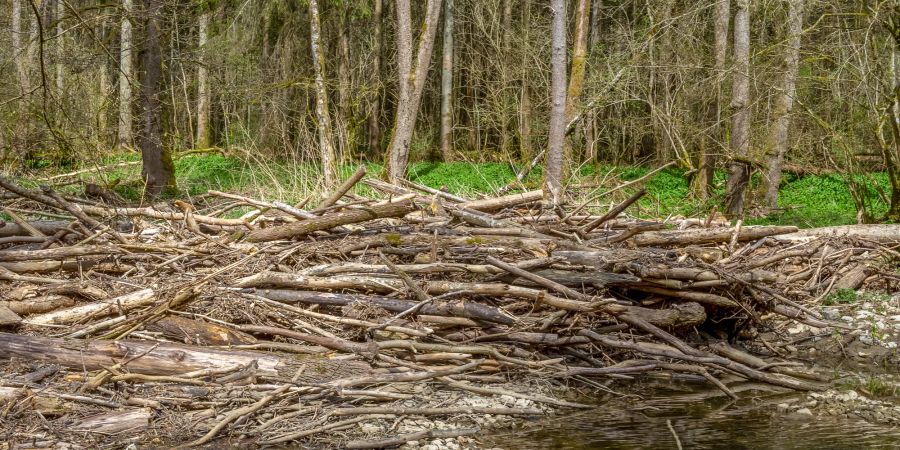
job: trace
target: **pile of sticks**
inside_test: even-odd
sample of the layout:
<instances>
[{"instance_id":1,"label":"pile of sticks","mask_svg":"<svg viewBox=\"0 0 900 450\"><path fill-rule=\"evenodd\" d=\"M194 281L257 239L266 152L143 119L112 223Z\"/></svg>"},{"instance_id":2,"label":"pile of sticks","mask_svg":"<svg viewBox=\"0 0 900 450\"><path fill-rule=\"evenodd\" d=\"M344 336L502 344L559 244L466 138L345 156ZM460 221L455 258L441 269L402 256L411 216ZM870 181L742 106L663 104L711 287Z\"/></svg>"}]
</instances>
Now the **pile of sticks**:
<instances>
[{"instance_id":1,"label":"pile of sticks","mask_svg":"<svg viewBox=\"0 0 900 450\"><path fill-rule=\"evenodd\" d=\"M816 304L837 289L898 289L896 241L795 234L795 227L716 226L711 219L651 221L622 218L623 212L644 194L642 190L594 217L583 204L569 210L545 204L541 190L474 200L408 182L398 186L367 177L363 167L313 209L214 191L193 200L134 207L112 203L111 197L86 198L61 194L48 187L30 190L1 177L3 213L12 220L0 225L0 360L7 360L0 383L0 415L6 437L23 445L143 443L196 446L218 439L255 444L317 442L354 448L387 447L413 440L476 434L479 426L465 417L541 415L553 409L588 406L560 399L560 389L573 383L605 389L605 381L666 374L699 378L737 399L730 384L746 379L784 389L811 390L827 387L827 377L776 356L778 343L756 342L760 330L777 330L798 322L816 328L841 327L822 318ZM424 416L456 416L459 427L375 436L361 425ZM524 400L528 406L447 406L448 394Z\"/></svg>"}]
</instances>

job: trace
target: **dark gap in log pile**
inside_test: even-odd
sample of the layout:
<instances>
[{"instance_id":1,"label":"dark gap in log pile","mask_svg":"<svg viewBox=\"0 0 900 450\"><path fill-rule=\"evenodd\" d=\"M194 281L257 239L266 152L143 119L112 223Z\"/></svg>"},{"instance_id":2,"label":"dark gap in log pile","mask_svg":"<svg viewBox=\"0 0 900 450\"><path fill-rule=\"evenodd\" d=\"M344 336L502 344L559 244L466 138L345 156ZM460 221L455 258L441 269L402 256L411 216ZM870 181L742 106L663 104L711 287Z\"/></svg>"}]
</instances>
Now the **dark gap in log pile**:
<instances>
[{"instance_id":1,"label":"dark gap in log pile","mask_svg":"<svg viewBox=\"0 0 900 450\"><path fill-rule=\"evenodd\" d=\"M818 314L817 302L836 290L866 287L899 290L889 268L897 263L896 241L852 236L797 234L795 227L704 227L705 220L693 220L694 228L674 229L664 222L632 219L626 213L643 191L596 215L581 208L551 210L538 190L493 198L467 199L405 181L401 187L368 177L362 168L312 208L214 191L189 203L126 206L64 196L49 189L30 190L0 176L4 206L16 220L0 223L0 390L0 415L10 424L37 410L54 426L29 439L44 443L81 443L86 433L97 443L114 443L123 433L150 440L163 434L169 441L152 445L201 445L219 438L237 438L248 444L309 443L330 431L409 416L532 415L586 406L558 399L564 387L657 374L683 374L706 382L733 398L739 396L738 383L746 381L797 390L818 390L828 386L829 377L766 350L771 344L757 339L759 332L801 323L814 328L841 328ZM467 421L455 431L399 433L378 437L349 432L336 446L375 447L478 429ZM450 394L493 399L510 396L529 405L521 408L502 405L445 404ZM380 193L380 198L363 198L352 192L360 182ZM238 205L253 209L239 218L222 217Z\"/></svg>"}]
</instances>

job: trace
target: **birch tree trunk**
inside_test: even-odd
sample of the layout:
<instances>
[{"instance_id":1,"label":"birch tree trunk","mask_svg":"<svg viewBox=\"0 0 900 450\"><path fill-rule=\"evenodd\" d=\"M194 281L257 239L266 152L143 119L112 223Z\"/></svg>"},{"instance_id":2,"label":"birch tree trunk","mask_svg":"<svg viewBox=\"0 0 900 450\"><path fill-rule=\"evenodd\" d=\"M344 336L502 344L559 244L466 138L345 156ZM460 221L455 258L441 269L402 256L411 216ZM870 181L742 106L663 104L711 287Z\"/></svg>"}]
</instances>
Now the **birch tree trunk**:
<instances>
[{"instance_id":1,"label":"birch tree trunk","mask_svg":"<svg viewBox=\"0 0 900 450\"><path fill-rule=\"evenodd\" d=\"M441 96L441 148L442 158L444 162L448 162L452 160L452 108L453 64L453 26L454 28L453 0L444 0L444 19L443 42L442 69Z\"/></svg>"},{"instance_id":2,"label":"birch tree trunk","mask_svg":"<svg viewBox=\"0 0 900 450\"><path fill-rule=\"evenodd\" d=\"M781 178L783 160L788 148L789 130L794 99L796 92L796 79L798 71L803 20L803 0L788 0L788 34L789 38L784 57L785 63L782 91L779 97L775 120L770 131L770 139L771 151L768 163L768 176L764 178L765 194L764 203L767 208L777 208L778 198L778 190Z\"/></svg>"},{"instance_id":3,"label":"birch tree trunk","mask_svg":"<svg viewBox=\"0 0 900 450\"><path fill-rule=\"evenodd\" d=\"M397 51L399 86L399 97L396 109L395 123L387 160L389 178L393 183L405 177L408 162L410 145L421 99L430 64L441 7L441 0L428 0L425 9L426 15L418 43L418 50L414 65L412 59L412 36L410 18L410 0L397 0L395 7L397 11Z\"/></svg>"},{"instance_id":4,"label":"birch tree trunk","mask_svg":"<svg viewBox=\"0 0 900 450\"><path fill-rule=\"evenodd\" d=\"M734 62L731 108L733 112L731 136L731 159L726 190L726 211L731 218L739 218L743 216L746 191L750 175L750 169L747 159L749 154L750 134L749 80L749 0L737 0L734 18Z\"/></svg>"},{"instance_id":5,"label":"birch tree trunk","mask_svg":"<svg viewBox=\"0 0 900 450\"><path fill-rule=\"evenodd\" d=\"M198 37L198 51L199 51L197 76L198 90L197 111L197 127L196 131L197 135L195 145L196 148L206 148L210 147L209 128L210 94L208 84L208 73L206 51L206 45L208 38L208 27L210 12L207 10L202 13L199 18Z\"/></svg>"},{"instance_id":6,"label":"birch tree trunk","mask_svg":"<svg viewBox=\"0 0 900 450\"><path fill-rule=\"evenodd\" d=\"M132 49L133 43L131 17L133 10L132 0L122 0L122 16L120 36L119 106L118 133L118 146L123 147L130 147L133 141L132 128L132 92L131 88L132 70Z\"/></svg>"},{"instance_id":7,"label":"birch tree trunk","mask_svg":"<svg viewBox=\"0 0 900 450\"><path fill-rule=\"evenodd\" d=\"M374 73L372 82L376 87L370 107L369 115L368 138L368 147L370 153L380 153L381 139L381 127L380 129L382 87L381 82L381 59L383 43L382 32L382 0L375 0L373 13L374 31L373 35L374 43L374 55L373 59Z\"/></svg>"},{"instance_id":8,"label":"birch tree trunk","mask_svg":"<svg viewBox=\"0 0 900 450\"><path fill-rule=\"evenodd\" d=\"M553 204L557 205L562 203L564 195L563 181L564 165L564 154L566 102L566 21L565 0L551 0L552 18L551 38L552 42L551 69L551 85L550 94L551 108L548 135L548 148L546 164L545 185Z\"/></svg>"},{"instance_id":9,"label":"birch tree trunk","mask_svg":"<svg viewBox=\"0 0 900 450\"><path fill-rule=\"evenodd\" d=\"M320 20L317 0L310 0L309 7L311 26L310 36L313 63L315 74L317 129L319 140L320 159L326 187L333 186L337 181L337 167L335 151L332 139L332 130L328 104L327 91L325 85L325 75L324 56L320 47Z\"/></svg>"},{"instance_id":10,"label":"birch tree trunk","mask_svg":"<svg viewBox=\"0 0 900 450\"><path fill-rule=\"evenodd\" d=\"M162 140L161 82L163 78L162 67L162 50L159 35L159 17L161 5L160 0L144 0L145 18L145 34L142 64L141 96L143 107L143 128L138 140L143 162L142 174L145 180L147 192L154 197L175 188L174 167L170 151L164 147Z\"/></svg>"}]
</instances>

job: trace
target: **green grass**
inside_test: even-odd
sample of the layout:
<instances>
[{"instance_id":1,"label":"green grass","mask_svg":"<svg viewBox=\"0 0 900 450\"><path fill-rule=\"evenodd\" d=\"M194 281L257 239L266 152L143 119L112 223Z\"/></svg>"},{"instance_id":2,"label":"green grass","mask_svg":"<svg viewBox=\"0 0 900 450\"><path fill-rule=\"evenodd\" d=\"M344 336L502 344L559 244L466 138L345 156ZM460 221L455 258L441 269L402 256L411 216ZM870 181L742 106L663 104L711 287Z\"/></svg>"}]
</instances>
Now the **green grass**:
<instances>
[{"instance_id":1,"label":"green grass","mask_svg":"<svg viewBox=\"0 0 900 450\"><path fill-rule=\"evenodd\" d=\"M281 162L249 162L237 157L228 157L217 154L183 156L176 160L176 176L181 196L190 197L214 190L242 193L259 199L298 202L311 194L319 185L320 177L313 165ZM787 176L780 189L780 210L772 215L748 220L748 224L789 224L805 227L851 224L856 222L856 210L846 182L839 175L822 175L799 178ZM659 172L642 183L648 193L628 212L642 217L703 216L724 196L725 173L717 173L714 181L715 191L712 199L702 203L691 196L689 182L680 169L670 168ZM409 180L435 188L445 187L449 192L468 197L492 193L515 178L515 170L505 163L458 163L412 163L409 168ZM642 167L616 167L598 165L581 167L571 182L578 197L584 199L645 175L652 169ZM140 200L142 189L139 163L84 177L90 180L112 186L117 193L129 200ZM596 212L604 211L612 203L621 201L641 186L634 186L591 204L589 210ZM885 213L887 206L875 192L870 181L869 200L875 218ZM538 166L524 181L525 188L533 189L541 187L541 170ZM139 154L131 153L105 159L102 164L139 160ZM889 189L886 174L874 174L871 178L884 189ZM378 175L383 169L380 165L367 163L370 175ZM355 169L354 164L341 167L342 177L349 176ZM357 186L356 191L363 196L373 194L366 186ZM754 179L750 187L754 189L759 181Z\"/></svg>"}]
</instances>

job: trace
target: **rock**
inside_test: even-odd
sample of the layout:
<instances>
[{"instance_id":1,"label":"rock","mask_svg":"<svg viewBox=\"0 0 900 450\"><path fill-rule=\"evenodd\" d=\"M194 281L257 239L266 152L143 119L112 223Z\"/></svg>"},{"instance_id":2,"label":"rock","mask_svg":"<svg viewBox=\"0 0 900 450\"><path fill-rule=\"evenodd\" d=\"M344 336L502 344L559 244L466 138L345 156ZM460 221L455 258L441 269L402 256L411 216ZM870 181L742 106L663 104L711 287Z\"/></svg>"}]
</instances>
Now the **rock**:
<instances>
[{"instance_id":1,"label":"rock","mask_svg":"<svg viewBox=\"0 0 900 450\"><path fill-rule=\"evenodd\" d=\"M812 411L808 408L802 408L795 411L795 414L802 416L807 416L809 417L813 416L813 415Z\"/></svg>"},{"instance_id":2,"label":"rock","mask_svg":"<svg viewBox=\"0 0 900 450\"><path fill-rule=\"evenodd\" d=\"M781 403L776 406L778 412L784 413L790 410L790 405L786 403Z\"/></svg>"},{"instance_id":3,"label":"rock","mask_svg":"<svg viewBox=\"0 0 900 450\"><path fill-rule=\"evenodd\" d=\"M824 309L821 311L822 317L826 320L832 320L832 321L840 319L841 317L840 311L836 309Z\"/></svg>"}]
</instances>

